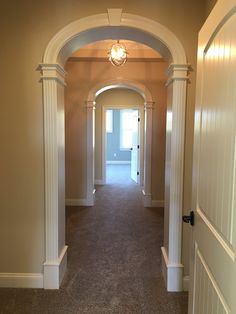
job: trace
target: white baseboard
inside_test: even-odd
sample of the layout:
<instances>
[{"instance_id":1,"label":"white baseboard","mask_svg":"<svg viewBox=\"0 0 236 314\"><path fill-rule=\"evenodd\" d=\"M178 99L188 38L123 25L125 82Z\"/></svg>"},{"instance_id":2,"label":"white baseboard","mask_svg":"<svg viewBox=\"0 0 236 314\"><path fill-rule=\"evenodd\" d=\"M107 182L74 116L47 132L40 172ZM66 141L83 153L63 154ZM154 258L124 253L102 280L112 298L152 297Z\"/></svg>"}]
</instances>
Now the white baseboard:
<instances>
[{"instance_id":1,"label":"white baseboard","mask_svg":"<svg viewBox=\"0 0 236 314\"><path fill-rule=\"evenodd\" d=\"M104 185L107 184L103 181L105 180L99 179L95 179L94 184L97 185Z\"/></svg>"},{"instance_id":2,"label":"white baseboard","mask_svg":"<svg viewBox=\"0 0 236 314\"><path fill-rule=\"evenodd\" d=\"M151 207L155 207L160 208L160 207L164 208L164 200L152 200L151 203Z\"/></svg>"},{"instance_id":3,"label":"white baseboard","mask_svg":"<svg viewBox=\"0 0 236 314\"><path fill-rule=\"evenodd\" d=\"M151 194L147 194L144 190L142 190L142 194L143 204L144 207L151 207L152 203L151 196Z\"/></svg>"},{"instance_id":4,"label":"white baseboard","mask_svg":"<svg viewBox=\"0 0 236 314\"><path fill-rule=\"evenodd\" d=\"M143 189L142 191L142 195L144 208L145 207L164 207L164 200L152 200L152 195L150 193L146 193Z\"/></svg>"},{"instance_id":5,"label":"white baseboard","mask_svg":"<svg viewBox=\"0 0 236 314\"><path fill-rule=\"evenodd\" d=\"M190 280L189 276L184 276L183 279L183 290L185 291L189 291L189 280Z\"/></svg>"},{"instance_id":6,"label":"white baseboard","mask_svg":"<svg viewBox=\"0 0 236 314\"><path fill-rule=\"evenodd\" d=\"M66 199L65 203L66 205L67 206L93 206L93 204L91 205L91 200L89 199Z\"/></svg>"},{"instance_id":7,"label":"white baseboard","mask_svg":"<svg viewBox=\"0 0 236 314\"><path fill-rule=\"evenodd\" d=\"M65 273L67 266L67 246L64 246L59 257L57 261L53 260L54 261L46 261L44 264L44 289L59 289L60 285Z\"/></svg>"},{"instance_id":8,"label":"white baseboard","mask_svg":"<svg viewBox=\"0 0 236 314\"><path fill-rule=\"evenodd\" d=\"M161 249L162 253L162 270L167 289L167 291L174 292L178 292L183 291L183 265L181 264L173 264L169 263L169 262L166 250L163 246Z\"/></svg>"},{"instance_id":9,"label":"white baseboard","mask_svg":"<svg viewBox=\"0 0 236 314\"><path fill-rule=\"evenodd\" d=\"M106 164L114 164L114 165L118 164L116 165L121 164L119 165L123 164L125 165L126 164L131 164L131 161L120 161L116 160L114 161L106 161Z\"/></svg>"},{"instance_id":10,"label":"white baseboard","mask_svg":"<svg viewBox=\"0 0 236 314\"><path fill-rule=\"evenodd\" d=\"M0 287L11 288L43 288L43 274L39 273L0 273Z\"/></svg>"}]
</instances>

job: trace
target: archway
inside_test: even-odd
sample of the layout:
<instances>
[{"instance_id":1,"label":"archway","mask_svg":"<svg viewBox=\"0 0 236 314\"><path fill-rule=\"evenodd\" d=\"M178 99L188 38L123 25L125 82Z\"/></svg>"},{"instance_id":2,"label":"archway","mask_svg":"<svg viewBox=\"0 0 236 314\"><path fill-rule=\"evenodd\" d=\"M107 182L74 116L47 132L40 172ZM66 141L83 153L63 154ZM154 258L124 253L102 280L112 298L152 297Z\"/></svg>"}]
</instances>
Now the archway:
<instances>
[{"instance_id":1,"label":"archway","mask_svg":"<svg viewBox=\"0 0 236 314\"><path fill-rule=\"evenodd\" d=\"M96 106L95 98L101 93L107 90L117 88L123 88L133 90L140 94L145 100L143 105L144 111L144 119L145 123L144 132L144 182L142 191L143 195L143 200L144 206L148 207L151 206L151 164L152 130L152 111L154 103L150 91L142 84L138 82L122 79L112 79L108 81L99 83L91 89L88 95L87 104L87 205L92 206L93 204L93 198L94 184L93 180L94 176L94 152L91 151L93 140L93 136L94 132L93 128L94 124L93 122L94 116L93 112Z\"/></svg>"},{"instance_id":2,"label":"archway","mask_svg":"<svg viewBox=\"0 0 236 314\"><path fill-rule=\"evenodd\" d=\"M65 244L65 238L64 221L65 217L64 208L65 203L64 190L64 177L63 170L64 164L63 129L64 110L63 106L64 98L64 80L65 72L63 68L65 62L72 52L90 42L106 39L128 39L143 43L153 48L161 53L165 59L169 60L170 64L168 73L167 88L169 96L168 113L167 145L172 149L167 150L166 163L167 184L165 194L165 222L164 245L162 249L163 261L163 271L168 291L182 291L183 267L181 261L183 177L186 94L189 68L183 47L175 35L162 25L152 20L132 14L122 13L122 9L108 9L108 13L95 15L80 19L70 24L57 33L48 44L40 69L42 74L43 90L45 150L45 239L44 288L59 288L60 282L66 269L67 251Z\"/></svg>"}]
</instances>

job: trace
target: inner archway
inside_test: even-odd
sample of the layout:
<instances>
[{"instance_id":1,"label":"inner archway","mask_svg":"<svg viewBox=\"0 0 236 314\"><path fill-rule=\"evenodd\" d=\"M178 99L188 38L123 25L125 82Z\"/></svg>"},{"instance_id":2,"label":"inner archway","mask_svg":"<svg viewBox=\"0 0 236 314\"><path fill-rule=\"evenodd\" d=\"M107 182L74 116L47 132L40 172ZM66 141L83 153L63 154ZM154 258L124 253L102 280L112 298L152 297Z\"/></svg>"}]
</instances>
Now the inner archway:
<instances>
[{"instance_id":1,"label":"inner archway","mask_svg":"<svg viewBox=\"0 0 236 314\"><path fill-rule=\"evenodd\" d=\"M109 90L122 88L132 90L136 92L142 96L145 100L143 104L144 118L145 123L144 132L144 181L142 193L143 193L143 200L144 206L151 206L151 162L152 140L152 117L153 101L152 96L149 90L142 84L138 82L122 79L113 79L108 81L100 83L94 86L90 91L88 95L87 106L87 201L90 206L93 205L94 177L94 153L91 149L93 141L93 136L94 132L93 128L94 124L94 109L96 108L96 104L95 100L98 95L103 92Z\"/></svg>"},{"instance_id":2,"label":"inner archway","mask_svg":"<svg viewBox=\"0 0 236 314\"><path fill-rule=\"evenodd\" d=\"M167 145L172 148L167 150L166 175L165 234L164 245L162 249L163 257L163 271L169 291L182 291L183 267L181 262L182 216L183 174L184 150L185 118L185 108L189 66L186 61L184 49L175 35L162 25L149 19L135 15L123 13L121 9L108 9L108 13L91 16L78 20L70 24L57 33L48 44L40 69L42 73L43 91L44 119L45 153L45 241L44 288L58 288L66 268L66 254L64 222L65 217L64 208L65 203L64 190L64 144L63 140L64 136L64 80L65 72L63 67L66 60L73 52L88 43L98 40L119 38L128 39L143 43L159 51L170 63L168 74L167 87L169 96L168 111Z\"/></svg>"}]
</instances>

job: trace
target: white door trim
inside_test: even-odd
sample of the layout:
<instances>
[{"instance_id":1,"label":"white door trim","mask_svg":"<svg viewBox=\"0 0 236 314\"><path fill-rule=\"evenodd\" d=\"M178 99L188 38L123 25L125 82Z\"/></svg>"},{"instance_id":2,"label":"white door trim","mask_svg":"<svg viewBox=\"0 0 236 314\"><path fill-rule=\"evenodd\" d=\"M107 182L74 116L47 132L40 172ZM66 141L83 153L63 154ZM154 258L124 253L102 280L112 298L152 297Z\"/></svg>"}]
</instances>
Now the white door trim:
<instances>
[{"instance_id":1,"label":"white door trim","mask_svg":"<svg viewBox=\"0 0 236 314\"><path fill-rule=\"evenodd\" d=\"M106 139L105 118L105 111L108 109L135 109L139 111L141 119L141 123L143 124L142 121L144 118L144 107L142 106L122 106L124 105L118 106L117 105L111 106L107 106L103 105L102 108L102 159L102 172L103 176L102 180L106 185L106 154L107 146ZM142 156L144 152L144 140L145 136L144 131L144 126L143 128L141 124L140 127L140 137L140 144L138 168L140 171L141 180L139 184L140 185L144 184L143 183L143 176L145 165L146 167L145 161L142 161L141 155ZM151 146L149 149L151 150ZM148 179L151 180L151 178Z\"/></svg>"},{"instance_id":2,"label":"white door trim","mask_svg":"<svg viewBox=\"0 0 236 314\"><path fill-rule=\"evenodd\" d=\"M83 18L71 23L62 29L52 38L47 47L43 59L43 63L39 68L42 74L44 117L45 186L45 265L53 265L57 268L61 253L58 249L58 235L59 231L58 220L58 198L59 194L58 181L58 142L57 117L58 89L60 84L64 82L64 71L63 66L67 59L73 52L89 42L110 37L113 26L110 22L108 13L104 13ZM171 195L169 207L165 209L169 211L168 220L164 224L168 226L169 240L166 250L168 253L168 262L171 265L177 265L181 264L182 222L183 178L184 148L185 126L185 107L189 65L187 64L185 52L183 46L174 34L162 25L150 19L137 15L122 13L120 16L120 21L116 21L116 29L121 31L128 36L125 38L138 41L141 35L143 42L157 50L167 59L172 62L169 74L169 84L173 84L172 93L173 104L172 145L170 163L170 168L171 178L170 185ZM52 271L44 271L44 283L48 282L51 275L55 277L52 282L55 282L54 288L58 288L60 283L59 272L51 267ZM177 284L178 285L166 288L169 290L182 290L181 285ZM181 273L178 277L178 281L182 282ZM45 283L44 288L49 287Z\"/></svg>"}]
</instances>

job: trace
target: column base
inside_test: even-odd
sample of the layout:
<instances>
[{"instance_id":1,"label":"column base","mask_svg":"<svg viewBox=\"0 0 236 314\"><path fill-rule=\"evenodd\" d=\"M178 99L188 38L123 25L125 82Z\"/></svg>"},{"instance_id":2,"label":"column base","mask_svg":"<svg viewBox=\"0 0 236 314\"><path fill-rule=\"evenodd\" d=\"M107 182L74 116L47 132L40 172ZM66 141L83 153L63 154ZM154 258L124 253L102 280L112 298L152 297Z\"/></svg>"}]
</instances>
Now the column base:
<instances>
[{"instance_id":1,"label":"column base","mask_svg":"<svg viewBox=\"0 0 236 314\"><path fill-rule=\"evenodd\" d=\"M173 264L169 263L168 257L167 254L165 247L161 247L162 255L162 271L166 285L167 291L172 292L178 292L183 291L183 265L181 264Z\"/></svg>"},{"instance_id":2,"label":"column base","mask_svg":"<svg viewBox=\"0 0 236 314\"><path fill-rule=\"evenodd\" d=\"M61 282L64 276L67 266L67 250L68 246L64 246L64 247L61 252L60 256L57 261L48 261L44 263L44 289L59 289L60 287Z\"/></svg>"}]
</instances>

